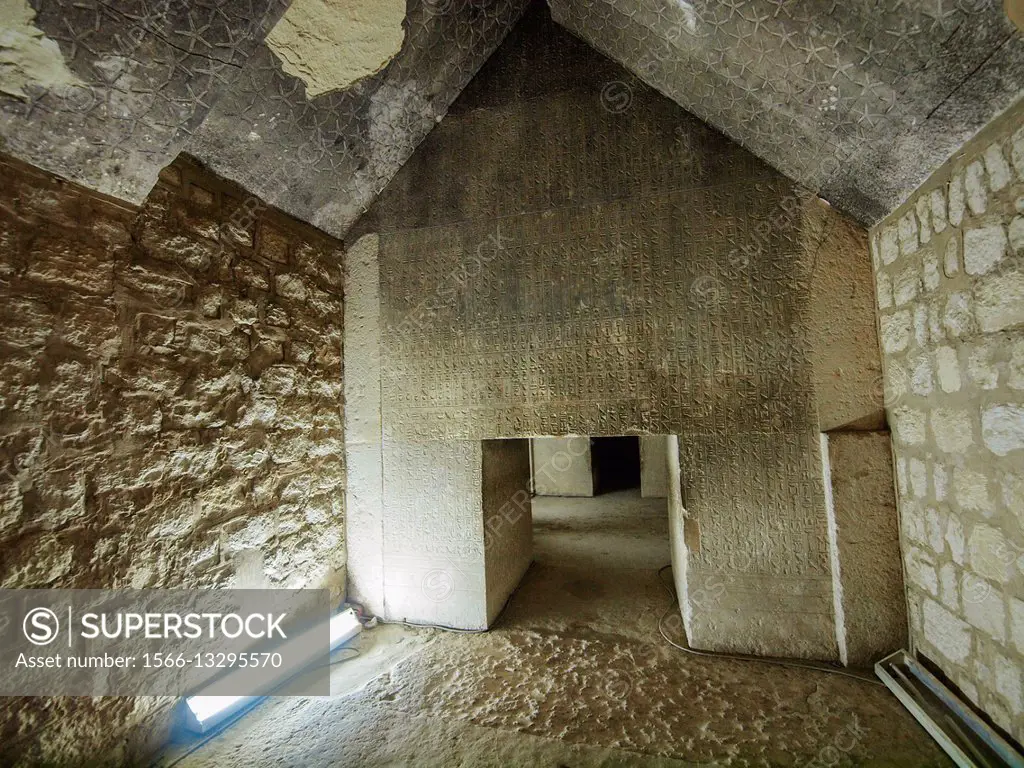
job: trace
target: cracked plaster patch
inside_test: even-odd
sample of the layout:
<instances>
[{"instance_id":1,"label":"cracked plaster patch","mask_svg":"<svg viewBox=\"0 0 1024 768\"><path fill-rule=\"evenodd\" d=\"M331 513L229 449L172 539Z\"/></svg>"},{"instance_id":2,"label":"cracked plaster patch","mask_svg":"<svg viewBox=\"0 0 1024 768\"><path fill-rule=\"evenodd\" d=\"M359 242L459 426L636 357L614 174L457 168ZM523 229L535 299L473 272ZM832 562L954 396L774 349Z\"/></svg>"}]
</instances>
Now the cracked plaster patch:
<instances>
[{"instance_id":1,"label":"cracked plaster patch","mask_svg":"<svg viewBox=\"0 0 1024 768\"><path fill-rule=\"evenodd\" d=\"M3 21L0 27L0 92L21 99L29 98L28 86L35 85L48 89L83 85L82 81L69 70L56 42L48 38L34 23L36 13L26 0L0 0L0 17Z\"/></svg>"},{"instance_id":2,"label":"cracked plaster patch","mask_svg":"<svg viewBox=\"0 0 1024 768\"><path fill-rule=\"evenodd\" d=\"M307 99L347 87L358 80L381 70L401 49L404 38L405 0L296 0L266 38L267 45L280 61L285 72L305 82Z\"/></svg>"}]
</instances>

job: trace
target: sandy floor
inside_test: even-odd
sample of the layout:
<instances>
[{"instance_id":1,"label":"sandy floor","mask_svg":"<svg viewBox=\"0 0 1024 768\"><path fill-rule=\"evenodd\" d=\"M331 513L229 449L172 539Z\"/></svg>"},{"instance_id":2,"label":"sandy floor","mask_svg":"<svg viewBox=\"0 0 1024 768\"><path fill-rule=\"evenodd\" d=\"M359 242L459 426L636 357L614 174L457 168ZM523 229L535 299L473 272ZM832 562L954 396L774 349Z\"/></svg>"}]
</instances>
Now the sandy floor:
<instances>
[{"instance_id":1,"label":"sandy floor","mask_svg":"<svg viewBox=\"0 0 1024 768\"><path fill-rule=\"evenodd\" d=\"M535 562L493 631L483 634L459 634L389 627L368 632L360 665L339 664L332 676L333 698L270 700L180 762L190 766L548 766L552 767L728 765L733 766L911 766L950 765L938 748L884 688L828 674L686 655L665 643L656 626L672 600L658 580L658 569L669 562L665 500L642 500L634 490L590 499L535 499Z\"/></svg>"}]
</instances>

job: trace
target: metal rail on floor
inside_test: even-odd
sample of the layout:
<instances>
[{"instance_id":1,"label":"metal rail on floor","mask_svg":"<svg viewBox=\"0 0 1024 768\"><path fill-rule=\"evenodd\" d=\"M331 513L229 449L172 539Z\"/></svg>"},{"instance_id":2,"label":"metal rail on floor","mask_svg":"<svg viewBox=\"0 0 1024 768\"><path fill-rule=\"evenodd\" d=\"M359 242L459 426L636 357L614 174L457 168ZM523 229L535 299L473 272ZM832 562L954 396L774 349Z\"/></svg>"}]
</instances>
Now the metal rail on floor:
<instances>
[{"instance_id":1,"label":"metal rail on floor","mask_svg":"<svg viewBox=\"0 0 1024 768\"><path fill-rule=\"evenodd\" d=\"M1012 768L1024 768L1024 758L1019 751L979 717L974 711L906 651L900 650L877 662L875 666L876 674L960 768L995 768L1005 766Z\"/></svg>"}]
</instances>

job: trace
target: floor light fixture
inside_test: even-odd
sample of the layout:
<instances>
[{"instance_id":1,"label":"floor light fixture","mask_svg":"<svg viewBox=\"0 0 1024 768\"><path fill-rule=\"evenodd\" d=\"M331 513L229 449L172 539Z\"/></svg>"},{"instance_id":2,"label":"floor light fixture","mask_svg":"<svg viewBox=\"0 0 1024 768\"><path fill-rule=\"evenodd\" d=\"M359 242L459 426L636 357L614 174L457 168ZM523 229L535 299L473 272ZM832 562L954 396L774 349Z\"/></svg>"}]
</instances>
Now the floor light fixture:
<instances>
[{"instance_id":1,"label":"floor light fixture","mask_svg":"<svg viewBox=\"0 0 1024 768\"><path fill-rule=\"evenodd\" d=\"M319 650L299 652L296 663L281 668L280 674L268 681L268 689L259 695L204 695L200 692L185 698L185 727L191 732L204 734L244 710L276 689L285 681L308 668L323 653ZM363 628L353 609L348 608L333 616L330 621L329 651L333 651L355 637ZM284 642L279 649L287 658L296 658L295 654L287 654L287 648L316 648L310 638L323 629L313 628ZM217 680L218 686L229 684L232 676L241 677L247 673L243 670L236 670Z\"/></svg>"}]
</instances>

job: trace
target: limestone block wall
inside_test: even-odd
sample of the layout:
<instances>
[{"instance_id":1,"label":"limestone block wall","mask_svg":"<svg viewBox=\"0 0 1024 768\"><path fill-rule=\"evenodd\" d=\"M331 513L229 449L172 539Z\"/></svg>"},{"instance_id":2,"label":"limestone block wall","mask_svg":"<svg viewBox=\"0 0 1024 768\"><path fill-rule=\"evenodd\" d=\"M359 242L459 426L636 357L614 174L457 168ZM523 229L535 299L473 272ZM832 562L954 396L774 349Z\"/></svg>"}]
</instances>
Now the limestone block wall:
<instances>
[{"instance_id":1,"label":"limestone block wall","mask_svg":"<svg viewBox=\"0 0 1024 768\"><path fill-rule=\"evenodd\" d=\"M595 479L590 437L574 436L562 438L544 437L530 439L532 455L533 481L534 494L542 496L577 496L586 497L593 496L595 492Z\"/></svg>"},{"instance_id":2,"label":"limestone block wall","mask_svg":"<svg viewBox=\"0 0 1024 768\"><path fill-rule=\"evenodd\" d=\"M1024 218L1024 111L1020 103L963 148L898 210L871 231L886 388L886 409L893 433L911 635L915 650L935 662L964 694L1019 740L1024 736L1024 583L1021 555L1024 549Z\"/></svg>"},{"instance_id":3,"label":"limestone block wall","mask_svg":"<svg viewBox=\"0 0 1024 768\"><path fill-rule=\"evenodd\" d=\"M339 243L285 217L183 160L169 167L141 210L123 206L5 158L0 161L0 368L0 584L5 588L74 587L331 587L339 598L344 588L345 561L341 375L342 279ZM139 699L6 700L0 711L0 734L5 758L28 749L27 759L71 761L108 749L132 752L131 725L149 721L168 702Z\"/></svg>"}]
</instances>

